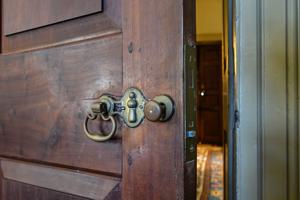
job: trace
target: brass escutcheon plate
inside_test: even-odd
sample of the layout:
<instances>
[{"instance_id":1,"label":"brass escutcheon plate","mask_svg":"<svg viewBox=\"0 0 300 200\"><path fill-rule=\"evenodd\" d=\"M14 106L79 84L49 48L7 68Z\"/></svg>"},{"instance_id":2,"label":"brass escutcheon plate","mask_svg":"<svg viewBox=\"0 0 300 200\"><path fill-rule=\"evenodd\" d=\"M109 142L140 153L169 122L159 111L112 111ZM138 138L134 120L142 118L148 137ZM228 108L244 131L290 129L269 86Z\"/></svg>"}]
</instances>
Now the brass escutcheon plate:
<instances>
[{"instance_id":1,"label":"brass escutcheon plate","mask_svg":"<svg viewBox=\"0 0 300 200\"><path fill-rule=\"evenodd\" d=\"M124 122L128 127L133 128L137 127L141 124L145 117L144 112L144 107L147 100L146 99L143 94L139 89L135 88L131 88L127 89L124 95L121 100L123 109L121 113L122 118Z\"/></svg>"}]
</instances>

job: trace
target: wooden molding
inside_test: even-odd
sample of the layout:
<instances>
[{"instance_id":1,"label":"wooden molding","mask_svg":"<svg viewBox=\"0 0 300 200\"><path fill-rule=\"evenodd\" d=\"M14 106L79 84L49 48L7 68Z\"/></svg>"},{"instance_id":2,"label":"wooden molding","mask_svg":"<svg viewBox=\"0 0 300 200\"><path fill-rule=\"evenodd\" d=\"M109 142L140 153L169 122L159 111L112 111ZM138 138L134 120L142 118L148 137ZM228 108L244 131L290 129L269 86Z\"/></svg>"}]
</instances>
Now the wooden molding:
<instances>
[{"instance_id":1,"label":"wooden molding","mask_svg":"<svg viewBox=\"0 0 300 200\"><path fill-rule=\"evenodd\" d=\"M30 51L37 50L64 45L77 42L81 42L87 40L95 39L116 34L121 33L121 29L115 25L113 21L105 14L101 13L92 15L63 22L37 29L32 30L9 36L2 36L2 53L5 54L25 52ZM78 26L79 23L82 26Z\"/></svg>"}]
</instances>

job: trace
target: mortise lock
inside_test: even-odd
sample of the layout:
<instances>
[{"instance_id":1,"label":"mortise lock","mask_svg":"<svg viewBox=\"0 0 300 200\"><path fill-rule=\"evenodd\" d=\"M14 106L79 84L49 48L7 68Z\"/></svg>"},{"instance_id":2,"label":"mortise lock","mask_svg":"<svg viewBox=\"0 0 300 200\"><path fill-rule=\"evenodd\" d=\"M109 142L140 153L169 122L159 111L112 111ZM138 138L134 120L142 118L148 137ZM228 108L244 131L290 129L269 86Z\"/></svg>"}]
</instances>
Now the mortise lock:
<instances>
[{"instance_id":1,"label":"mortise lock","mask_svg":"<svg viewBox=\"0 0 300 200\"><path fill-rule=\"evenodd\" d=\"M95 141L106 141L113 137L117 129L115 117L119 117L129 128L134 128L140 125L143 121L145 117L150 121L155 122L164 122L170 119L174 112L175 108L173 100L169 96L165 95L156 96L151 100L147 100L143 95L141 91L135 88L129 88L121 99L117 100L117 98L111 95L103 95L91 105L90 110L86 118L84 125L84 130L87 136L91 139ZM88 127L89 121L95 120L97 119L107 121L111 121L112 125L111 132L107 134L99 132L100 133L93 133L89 131Z\"/></svg>"}]
</instances>

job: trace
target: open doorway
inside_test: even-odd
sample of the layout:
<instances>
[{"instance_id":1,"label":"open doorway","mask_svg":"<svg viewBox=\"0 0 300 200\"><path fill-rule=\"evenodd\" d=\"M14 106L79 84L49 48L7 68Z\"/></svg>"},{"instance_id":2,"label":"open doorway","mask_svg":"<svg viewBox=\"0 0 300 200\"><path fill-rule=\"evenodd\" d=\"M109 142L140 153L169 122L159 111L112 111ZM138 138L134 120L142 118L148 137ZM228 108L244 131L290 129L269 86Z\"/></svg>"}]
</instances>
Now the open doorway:
<instances>
[{"instance_id":1,"label":"open doorway","mask_svg":"<svg viewBox=\"0 0 300 200\"><path fill-rule=\"evenodd\" d=\"M226 22L224 10L224 0L196 0L196 31L197 53L197 68L198 72L197 83L197 156L197 200L204 200L208 199L223 200L225 195L224 185L225 165L224 142L226 137L226 133L228 121L228 71L225 60L226 55L225 51L226 47L225 31L224 26Z\"/></svg>"}]
</instances>

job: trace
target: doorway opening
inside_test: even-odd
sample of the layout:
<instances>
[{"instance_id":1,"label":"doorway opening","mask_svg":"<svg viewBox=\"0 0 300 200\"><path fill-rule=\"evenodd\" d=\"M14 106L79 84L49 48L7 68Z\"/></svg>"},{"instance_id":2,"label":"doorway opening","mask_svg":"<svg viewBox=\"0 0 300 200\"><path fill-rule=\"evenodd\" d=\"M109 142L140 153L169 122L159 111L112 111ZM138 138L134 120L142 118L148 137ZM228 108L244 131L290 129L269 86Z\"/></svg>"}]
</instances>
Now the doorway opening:
<instances>
[{"instance_id":1,"label":"doorway opening","mask_svg":"<svg viewBox=\"0 0 300 200\"><path fill-rule=\"evenodd\" d=\"M225 30L227 15L224 5L226 0L196 0L196 31L197 53L197 69L198 73L197 82L197 168L197 200L205 200L210 199L219 200L223 200L225 195L225 159L226 157L224 153L228 120L227 118L228 114L228 70L226 62L227 56L226 32Z\"/></svg>"}]
</instances>

